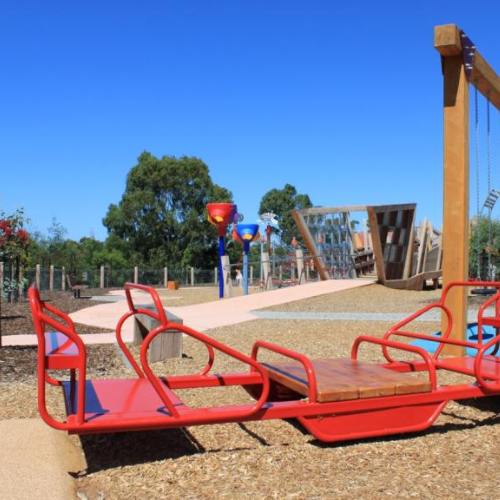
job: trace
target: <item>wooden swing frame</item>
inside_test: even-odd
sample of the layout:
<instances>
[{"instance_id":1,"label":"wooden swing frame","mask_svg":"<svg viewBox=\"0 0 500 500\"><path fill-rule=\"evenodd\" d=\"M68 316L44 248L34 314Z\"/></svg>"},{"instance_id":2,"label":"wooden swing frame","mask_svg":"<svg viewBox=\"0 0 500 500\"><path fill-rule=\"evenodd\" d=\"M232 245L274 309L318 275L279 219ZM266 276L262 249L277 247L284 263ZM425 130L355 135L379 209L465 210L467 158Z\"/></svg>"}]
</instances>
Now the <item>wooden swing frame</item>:
<instances>
[{"instance_id":1,"label":"wooden swing frame","mask_svg":"<svg viewBox=\"0 0 500 500\"><path fill-rule=\"evenodd\" d=\"M434 45L441 56L444 87L444 156L443 229L443 287L454 281L467 281L469 272L468 257L469 233L469 156L470 152L469 135L469 106L469 83L474 83L480 93L487 97L495 108L500 111L500 78L475 47L470 51L462 42L463 31L457 26L453 24L435 27ZM457 287L449 297L449 306L454 318L454 326L450 337L457 340L466 340L467 314L467 289ZM459 346L450 345L445 348L445 354L460 355L464 349ZM447 322L443 317L443 329Z\"/></svg>"}]
</instances>

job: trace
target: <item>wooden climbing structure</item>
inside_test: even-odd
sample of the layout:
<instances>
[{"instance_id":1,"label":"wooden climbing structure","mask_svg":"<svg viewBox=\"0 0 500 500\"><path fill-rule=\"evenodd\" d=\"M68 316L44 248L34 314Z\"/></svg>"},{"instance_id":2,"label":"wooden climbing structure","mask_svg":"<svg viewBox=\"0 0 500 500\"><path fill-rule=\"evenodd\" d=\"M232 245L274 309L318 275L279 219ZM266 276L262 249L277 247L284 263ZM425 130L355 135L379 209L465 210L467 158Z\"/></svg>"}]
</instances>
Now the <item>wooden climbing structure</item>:
<instances>
[{"instance_id":1,"label":"wooden climbing structure","mask_svg":"<svg viewBox=\"0 0 500 500\"><path fill-rule=\"evenodd\" d=\"M426 228L416 236L414 228L416 204L401 204L399 205L367 206L321 207L293 211L293 217L308 249L313 257L320 279L352 278L364 275L375 267L379 282L393 288L421 290L429 280L436 284L441 275L441 259L440 244L431 244L437 240L431 236L433 232L426 220L422 226ZM353 232L351 225L351 212L366 212L368 223L365 227L362 246L358 241L357 234Z\"/></svg>"}]
</instances>

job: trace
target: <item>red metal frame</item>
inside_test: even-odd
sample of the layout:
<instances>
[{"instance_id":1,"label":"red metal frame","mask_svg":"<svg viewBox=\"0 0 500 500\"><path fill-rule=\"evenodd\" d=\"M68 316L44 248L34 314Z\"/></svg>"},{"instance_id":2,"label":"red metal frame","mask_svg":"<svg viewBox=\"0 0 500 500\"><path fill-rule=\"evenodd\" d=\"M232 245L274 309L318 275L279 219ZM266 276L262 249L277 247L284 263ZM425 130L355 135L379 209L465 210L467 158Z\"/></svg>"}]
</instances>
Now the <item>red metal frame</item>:
<instances>
[{"instance_id":1,"label":"red metal frame","mask_svg":"<svg viewBox=\"0 0 500 500\"><path fill-rule=\"evenodd\" d=\"M153 288L134 284L125 284L125 293L129 310L119 319L116 330L118 343L137 374L136 379L102 380L86 380L86 350L69 317L41 300L37 290L31 287L29 294L36 332L39 340L38 387L38 403L41 416L49 426L80 434L182 427L186 426L255 420L297 418L316 438L328 442L416 431L429 428L450 399L466 399L500 393L500 358L486 354L487 350L500 344L500 283L480 282L456 282L446 287L439 302L427 306L392 328L381 338L362 336L354 341L350 358L356 362L361 344L368 343L379 345L388 362L378 366L401 372L427 371L431 388L430 392L321 403L317 402L317 378L312 361L304 355L264 341L256 342L249 357L191 328L169 321L157 293ZM208 350L208 363L200 373L180 376L156 377L148 363L147 354L150 343L162 331L175 329L203 343ZM492 286L497 288L497 294L487 300L478 313L479 337L477 343L449 339L453 318L445 303L449 290L456 286ZM305 369L309 391L308 399L295 394L276 397L278 384L270 379L264 366L256 359L262 349L298 361ZM242 386L257 400L251 404L216 407L189 408L179 397L176 391L189 388ZM448 328L438 340L439 346L433 356L421 348L390 339L395 336L436 341L435 337L401 330L410 322L434 308L443 309L449 320ZM141 347L139 361L135 360L122 338L122 328L125 321L137 314L146 314L156 319L160 325L147 335ZM46 409L45 383L61 386L65 395L68 417L64 422L55 420ZM217 352L231 357L250 367L248 372L210 374ZM473 347L479 351L475 358L439 358L445 343ZM438 385L438 370L449 370L473 376L472 383L452 386ZM155 310L136 307L131 293L134 289L150 294ZM418 359L411 361L397 361L389 355L388 349L414 353ZM67 369L70 373L69 382L54 380L47 372L53 369ZM487 343L482 342L482 325L493 325L497 335ZM494 317L484 317L486 307L495 303ZM48 327L57 331L57 335L45 332ZM56 339L61 344L55 347L48 344Z\"/></svg>"}]
</instances>

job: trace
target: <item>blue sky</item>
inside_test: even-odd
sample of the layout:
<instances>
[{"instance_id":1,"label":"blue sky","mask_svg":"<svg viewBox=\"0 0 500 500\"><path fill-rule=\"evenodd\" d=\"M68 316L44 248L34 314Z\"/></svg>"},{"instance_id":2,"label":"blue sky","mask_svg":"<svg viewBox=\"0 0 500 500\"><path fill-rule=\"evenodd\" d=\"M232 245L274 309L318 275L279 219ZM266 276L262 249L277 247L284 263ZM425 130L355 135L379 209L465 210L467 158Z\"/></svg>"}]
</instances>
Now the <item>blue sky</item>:
<instances>
[{"instance_id":1,"label":"blue sky","mask_svg":"<svg viewBox=\"0 0 500 500\"><path fill-rule=\"evenodd\" d=\"M105 1L19 0L0 3L0 203L4 213L23 206L34 227L44 233L55 216L73 238L91 235L103 240L107 233L101 222L110 203L118 203L124 191L126 175L144 149L156 155L196 156L208 163L213 180L231 190L246 223L255 221L260 200L267 191L291 182L300 193L308 193L316 206L418 202L418 218L428 217L437 225L442 219L442 86L439 54L433 49L433 26L454 23L462 27L494 68L500 71L499 3L488 1L359 1L185 0ZM493 174L493 185L500 187L500 167Z\"/></svg>"}]
</instances>

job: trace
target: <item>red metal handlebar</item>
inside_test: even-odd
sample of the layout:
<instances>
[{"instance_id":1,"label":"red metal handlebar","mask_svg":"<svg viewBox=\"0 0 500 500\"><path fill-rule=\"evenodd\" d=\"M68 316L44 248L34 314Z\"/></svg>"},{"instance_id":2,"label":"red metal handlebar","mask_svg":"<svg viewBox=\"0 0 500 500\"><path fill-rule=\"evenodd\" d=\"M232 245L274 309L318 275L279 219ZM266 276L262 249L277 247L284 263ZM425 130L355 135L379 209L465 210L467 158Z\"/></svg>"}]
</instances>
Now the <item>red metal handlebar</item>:
<instances>
[{"instance_id":1,"label":"red metal handlebar","mask_svg":"<svg viewBox=\"0 0 500 500\"><path fill-rule=\"evenodd\" d=\"M78 424L83 424L85 415L86 364L86 349L84 343L76 332L55 320L42 312L37 312L38 320L48 325L67 336L76 346L78 350L78 387L77 391L78 397L76 419ZM45 366L39 363L39 369L38 376L40 389L40 381L45 382ZM45 401L40 409L43 418L54 421L45 408ZM45 341L41 341L41 348L45 349ZM41 402L41 396L39 393L39 402ZM43 391L43 398L46 391Z\"/></svg>"},{"instance_id":2,"label":"red metal handlebar","mask_svg":"<svg viewBox=\"0 0 500 500\"><path fill-rule=\"evenodd\" d=\"M354 342L351 353L351 357L353 360L357 360L358 353L360 344L363 342L377 344L383 346L401 350L418 354L422 357L427 366L432 390L435 390L437 386L436 370L433 361L428 352L421 348L405 344L384 339L365 336L359 336Z\"/></svg>"},{"instance_id":3,"label":"red metal handlebar","mask_svg":"<svg viewBox=\"0 0 500 500\"><path fill-rule=\"evenodd\" d=\"M442 298L440 302L432 303L426 306L395 325L387 331L383 338L387 341L391 335L407 336L412 337L418 334L409 334L409 332L404 332L399 329L404 326L413 321L417 318L428 312L432 309L438 308L444 311L446 314L448 322L447 328L444 334L439 340L434 337L428 336L424 337L429 340L440 341L446 341L448 338L451 332L453 324L453 320L451 312L444 303ZM386 347L383 347L382 351L388 362L393 362L395 361L388 352ZM433 357L437 359L444 345L441 344L436 351ZM421 338L420 336L415 338Z\"/></svg>"},{"instance_id":4,"label":"red metal handlebar","mask_svg":"<svg viewBox=\"0 0 500 500\"><path fill-rule=\"evenodd\" d=\"M483 375L482 366L486 352L492 347L500 342L500 335L497 335L487 343L482 346L479 350L475 358L474 363L474 371L479 385L485 389L489 391L498 391L500 388L500 381L496 383L487 382ZM496 350L499 348L497 346Z\"/></svg>"},{"instance_id":5,"label":"red metal handlebar","mask_svg":"<svg viewBox=\"0 0 500 500\"><path fill-rule=\"evenodd\" d=\"M262 382L263 386L261 395L257 402L249 409L238 413L239 418L247 418L259 411L266 402L269 394L270 384L269 378L264 368L257 362L253 359L209 337L186 326L174 323L168 323L168 329L174 329L184 333L200 341L212 349L215 349L250 366L254 371L258 371L262 378ZM140 357L142 367L149 381L151 382L159 396L166 405L173 416L179 418L179 413L170 401L163 389L163 385L155 375L151 369L147 360L147 353L149 345L156 335L166 330L165 326L160 326L150 332L144 340L141 348ZM208 371L205 369L199 376L204 377ZM213 355L209 364L213 363Z\"/></svg>"},{"instance_id":6,"label":"red metal handlebar","mask_svg":"<svg viewBox=\"0 0 500 500\"><path fill-rule=\"evenodd\" d=\"M168 322L162 303L156 291L153 287L147 286L131 283L125 283L124 288L129 309L131 311L137 312L134 302L131 295L131 290L139 290L148 293L152 299L156 309L158 315L152 316L160 322L160 323L165 324Z\"/></svg>"},{"instance_id":7,"label":"red metal handlebar","mask_svg":"<svg viewBox=\"0 0 500 500\"><path fill-rule=\"evenodd\" d=\"M258 351L260 347L289 358L294 359L302 363L307 374L309 389L309 400L312 404L317 402L317 383L314 368L310 360L304 355L290 350L274 344L263 341L258 341L253 345L251 357L257 362Z\"/></svg>"}]
</instances>

